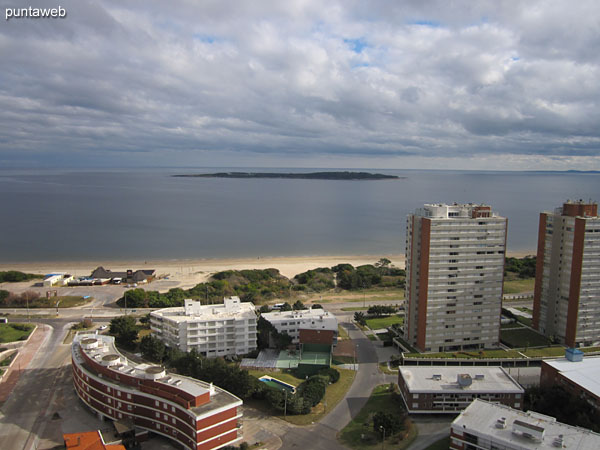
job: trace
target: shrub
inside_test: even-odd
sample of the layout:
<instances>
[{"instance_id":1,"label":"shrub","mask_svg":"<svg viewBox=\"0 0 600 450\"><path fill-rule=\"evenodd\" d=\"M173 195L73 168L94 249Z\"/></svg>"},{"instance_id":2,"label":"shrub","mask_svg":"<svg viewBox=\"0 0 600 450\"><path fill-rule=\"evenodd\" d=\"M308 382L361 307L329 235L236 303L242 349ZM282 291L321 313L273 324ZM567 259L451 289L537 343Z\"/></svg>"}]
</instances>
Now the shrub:
<instances>
[{"instance_id":1,"label":"shrub","mask_svg":"<svg viewBox=\"0 0 600 450\"><path fill-rule=\"evenodd\" d=\"M340 372L334 368L328 367L329 368L324 368L318 371L318 375L322 376L326 376L329 378L329 382L334 383L336 383L340 378Z\"/></svg>"}]
</instances>

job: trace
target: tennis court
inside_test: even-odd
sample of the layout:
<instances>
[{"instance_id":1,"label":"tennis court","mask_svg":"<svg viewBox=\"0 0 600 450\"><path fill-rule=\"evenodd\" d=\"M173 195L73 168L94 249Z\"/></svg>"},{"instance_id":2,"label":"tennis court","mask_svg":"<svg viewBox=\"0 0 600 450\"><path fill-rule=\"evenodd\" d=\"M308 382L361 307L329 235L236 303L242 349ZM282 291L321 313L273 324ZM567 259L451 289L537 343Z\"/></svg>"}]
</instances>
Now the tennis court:
<instances>
[{"instance_id":1,"label":"tennis court","mask_svg":"<svg viewBox=\"0 0 600 450\"><path fill-rule=\"evenodd\" d=\"M304 364L320 365L329 366L330 364L330 353L316 352L303 352L302 354L301 363Z\"/></svg>"}]
</instances>

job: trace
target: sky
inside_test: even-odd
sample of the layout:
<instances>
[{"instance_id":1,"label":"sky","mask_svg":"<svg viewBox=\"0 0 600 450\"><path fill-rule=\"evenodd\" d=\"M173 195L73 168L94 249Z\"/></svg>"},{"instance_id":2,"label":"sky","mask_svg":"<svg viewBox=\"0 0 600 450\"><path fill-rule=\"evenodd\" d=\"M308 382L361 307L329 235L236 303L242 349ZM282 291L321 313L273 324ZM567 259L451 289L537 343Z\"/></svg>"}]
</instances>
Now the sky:
<instances>
[{"instance_id":1,"label":"sky","mask_svg":"<svg viewBox=\"0 0 600 450\"><path fill-rule=\"evenodd\" d=\"M13 18L0 23L0 167L46 166L59 167L279 167L552 170L600 170L600 4L597 0L565 1L437 1L269 0L237 1L79 0L43 1L0 0L2 14L8 8L63 6L66 18Z\"/></svg>"}]
</instances>

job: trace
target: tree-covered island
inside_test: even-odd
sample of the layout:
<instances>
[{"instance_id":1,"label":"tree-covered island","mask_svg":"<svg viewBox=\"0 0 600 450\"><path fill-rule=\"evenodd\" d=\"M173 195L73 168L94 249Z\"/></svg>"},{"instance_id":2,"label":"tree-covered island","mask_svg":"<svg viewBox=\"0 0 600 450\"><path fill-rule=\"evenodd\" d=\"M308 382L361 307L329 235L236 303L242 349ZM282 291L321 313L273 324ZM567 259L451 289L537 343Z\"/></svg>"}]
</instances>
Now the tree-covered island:
<instances>
[{"instance_id":1,"label":"tree-covered island","mask_svg":"<svg viewBox=\"0 0 600 450\"><path fill-rule=\"evenodd\" d=\"M377 180L400 179L401 177L376 173L341 171L323 172L299 173L279 173L275 172L271 173L253 172L225 172L202 174L185 174L171 175L174 177L209 178L242 178L247 179L254 178L293 179L309 179L332 180Z\"/></svg>"}]
</instances>

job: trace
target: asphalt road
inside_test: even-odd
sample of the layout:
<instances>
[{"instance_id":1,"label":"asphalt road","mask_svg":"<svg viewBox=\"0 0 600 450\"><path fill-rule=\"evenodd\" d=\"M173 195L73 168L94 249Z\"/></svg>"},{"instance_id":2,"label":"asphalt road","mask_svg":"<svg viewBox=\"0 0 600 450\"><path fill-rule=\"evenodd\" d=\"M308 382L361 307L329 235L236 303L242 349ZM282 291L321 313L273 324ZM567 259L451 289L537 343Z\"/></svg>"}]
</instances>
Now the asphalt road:
<instances>
[{"instance_id":1,"label":"asphalt road","mask_svg":"<svg viewBox=\"0 0 600 450\"><path fill-rule=\"evenodd\" d=\"M69 327L68 322L59 327L52 327L51 331L26 369L24 369L18 382L9 397L0 410L0 442L11 444L6 448L27 450L38 447L38 440L50 418L48 416L48 408L60 373L58 369L68 363L70 355L68 345L61 345Z\"/></svg>"}]
</instances>

